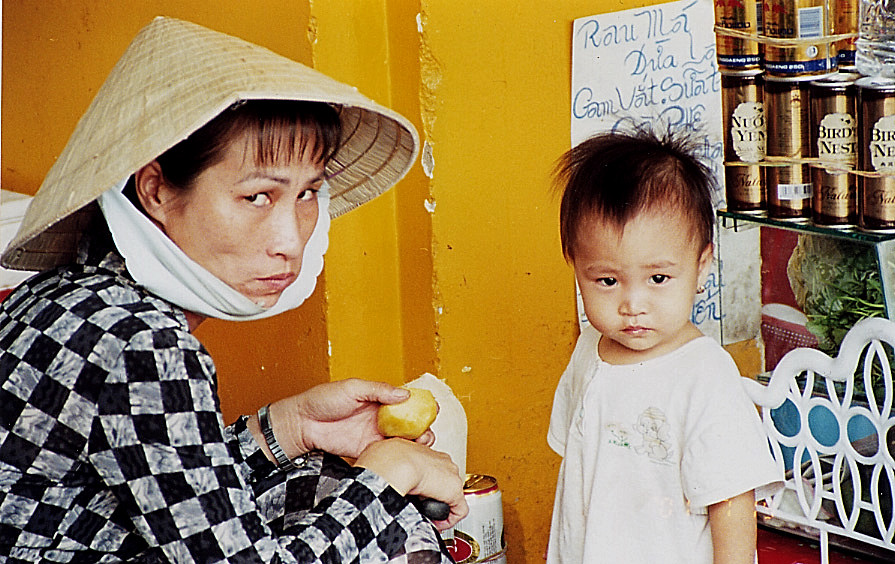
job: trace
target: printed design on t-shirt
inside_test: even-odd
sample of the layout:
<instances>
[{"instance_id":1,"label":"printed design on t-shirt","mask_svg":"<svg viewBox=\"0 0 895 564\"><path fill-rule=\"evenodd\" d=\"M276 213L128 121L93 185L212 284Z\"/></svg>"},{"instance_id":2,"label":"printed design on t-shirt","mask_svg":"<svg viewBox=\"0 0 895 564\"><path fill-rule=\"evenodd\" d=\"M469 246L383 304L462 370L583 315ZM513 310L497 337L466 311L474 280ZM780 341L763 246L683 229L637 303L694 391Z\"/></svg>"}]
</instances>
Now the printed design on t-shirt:
<instances>
[{"instance_id":1,"label":"printed design on t-shirt","mask_svg":"<svg viewBox=\"0 0 895 564\"><path fill-rule=\"evenodd\" d=\"M660 408L650 407L642 412L629 431L624 425L614 424L607 425L607 430L609 434L608 442L613 445L634 450L637 454L646 456L653 462L665 464L671 464L674 451L670 438L669 427L664 413ZM637 445L637 438L638 434L640 439Z\"/></svg>"},{"instance_id":2,"label":"printed design on t-shirt","mask_svg":"<svg viewBox=\"0 0 895 564\"><path fill-rule=\"evenodd\" d=\"M641 434L643 440L641 445L634 449L639 454L646 454L651 460L659 462L669 462L673 450L670 444L668 426L664 412L660 409L651 406L643 412L634 426L634 430Z\"/></svg>"},{"instance_id":3,"label":"printed design on t-shirt","mask_svg":"<svg viewBox=\"0 0 895 564\"><path fill-rule=\"evenodd\" d=\"M629 431L622 426L614 424L610 424L606 427L610 434L609 443L614 445L629 448L633 447Z\"/></svg>"}]
</instances>

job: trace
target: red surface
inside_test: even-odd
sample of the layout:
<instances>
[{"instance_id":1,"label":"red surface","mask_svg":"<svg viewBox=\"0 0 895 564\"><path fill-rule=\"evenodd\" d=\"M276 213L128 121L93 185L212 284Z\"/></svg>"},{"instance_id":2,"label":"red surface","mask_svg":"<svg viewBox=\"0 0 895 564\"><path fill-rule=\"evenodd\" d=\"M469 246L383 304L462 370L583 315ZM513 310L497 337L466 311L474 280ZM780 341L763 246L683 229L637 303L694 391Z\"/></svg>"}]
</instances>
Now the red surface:
<instances>
[{"instance_id":1,"label":"red surface","mask_svg":"<svg viewBox=\"0 0 895 564\"><path fill-rule=\"evenodd\" d=\"M790 535L775 532L759 527L757 548L759 564L820 564L820 549L816 543ZM830 564L854 564L860 562L879 562L875 560L841 552L831 547L829 560Z\"/></svg>"},{"instance_id":2,"label":"red surface","mask_svg":"<svg viewBox=\"0 0 895 564\"><path fill-rule=\"evenodd\" d=\"M798 239L798 232L768 227L762 227L760 243L761 249L761 274L762 304L781 303L800 309L790 286L787 270L787 265Z\"/></svg>"},{"instance_id":3,"label":"red surface","mask_svg":"<svg viewBox=\"0 0 895 564\"><path fill-rule=\"evenodd\" d=\"M763 314L760 328L762 339L765 345L765 364L766 370L772 370L786 353L798 347L817 347L817 338L803 325L793 323Z\"/></svg>"}]
</instances>

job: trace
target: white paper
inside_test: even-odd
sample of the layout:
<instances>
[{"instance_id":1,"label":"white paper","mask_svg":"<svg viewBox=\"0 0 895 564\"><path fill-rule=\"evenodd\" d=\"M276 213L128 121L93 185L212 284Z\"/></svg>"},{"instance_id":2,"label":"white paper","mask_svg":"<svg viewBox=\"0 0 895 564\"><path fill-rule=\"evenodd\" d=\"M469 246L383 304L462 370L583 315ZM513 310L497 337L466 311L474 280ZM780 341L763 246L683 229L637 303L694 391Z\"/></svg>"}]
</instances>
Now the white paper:
<instances>
[{"instance_id":1,"label":"white paper","mask_svg":"<svg viewBox=\"0 0 895 564\"><path fill-rule=\"evenodd\" d=\"M465 480L466 470L468 428L465 410L450 388L444 381L429 373L425 373L416 379L403 385L408 388L425 389L431 391L439 407L438 415L430 427L436 438L432 449L449 454L459 469L460 478Z\"/></svg>"}]
</instances>

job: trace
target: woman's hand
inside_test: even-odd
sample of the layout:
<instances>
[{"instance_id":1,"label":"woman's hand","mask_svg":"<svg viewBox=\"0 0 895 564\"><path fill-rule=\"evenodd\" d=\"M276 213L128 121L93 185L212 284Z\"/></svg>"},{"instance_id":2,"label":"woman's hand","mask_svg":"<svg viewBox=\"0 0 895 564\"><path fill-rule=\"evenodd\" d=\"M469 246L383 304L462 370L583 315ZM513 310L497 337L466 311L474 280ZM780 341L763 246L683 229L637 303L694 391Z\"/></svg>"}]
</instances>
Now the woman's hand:
<instances>
[{"instance_id":1,"label":"woman's hand","mask_svg":"<svg viewBox=\"0 0 895 564\"><path fill-rule=\"evenodd\" d=\"M427 446L403 439L393 438L370 444L357 458L355 466L364 467L380 476L402 495L416 495L445 502L450 506L451 512L448 519L434 523L438 528L444 530L454 525L468 513L468 506L463 493L463 481L460 476L458 468L447 454L433 450Z\"/></svg>"},{"instance_id":2,"label":"woman's hand","mask_svg":"<svg viewBox=\"0 0 895 564\"><path fill-rule=\"evenodd\" d=\"M270 408L270 416L276 436L287 456L293 458L310 451L320 450L340 456L356 458L371 444L384 438L379 432L377 426L377 412L381 405L401 402L409 397L408 391L382 382L372 382L356 378L318 385L300 394L273 403ZM416 442L426 445L434 444L434 435L428 430Z\"/></svg>"},{"instance_id":3,"label":"woman's hand","mask_svg":"<svg viewBox=\"0 0 895 564\"><path fill-rule=\"evenodd\" d=\"M401 402L409 397L409 391L385 383L353 379L318 385L302 393L270 404L270 419L277 439L287 456L293 458L314 450L320 450L340 456L356 459L355 465L366 468L380 476L402 495L417 495L446 502L451 507L451 514L446 520L434 523L444 530L454 525L467 514L468 508L463 492L463 481L456 466L448 455L428 448L434 443L434 435L430 429L415 441L384 437L378 432L377 416L380 405ZM255 417L250 420L249 427L266 452L266 445Z\"/></svg>"}]
</instances>

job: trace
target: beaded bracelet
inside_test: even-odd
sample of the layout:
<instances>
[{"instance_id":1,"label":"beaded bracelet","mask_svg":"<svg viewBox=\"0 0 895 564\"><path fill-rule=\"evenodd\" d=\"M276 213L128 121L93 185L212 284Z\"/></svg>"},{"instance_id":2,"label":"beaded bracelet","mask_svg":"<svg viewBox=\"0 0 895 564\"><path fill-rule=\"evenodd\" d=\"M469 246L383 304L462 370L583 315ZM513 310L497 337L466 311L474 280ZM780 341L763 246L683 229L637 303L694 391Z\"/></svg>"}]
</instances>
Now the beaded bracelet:
<instances>
[{"instance_id":1,"label":"beaded bracelet","mask_svg":"<svg viewBox=\"0 0 895 564\"><path fill-rule=\"evenodd\" d=\"M258 417L261 430L269 449L276 459L278 467L290 470L301 466L307 461L307 454L299 457L301 463L297 464L286 455L275 437L270 420L269 411L269 404L260 408L258 412Z\"/></svg>"}]
</instances>

